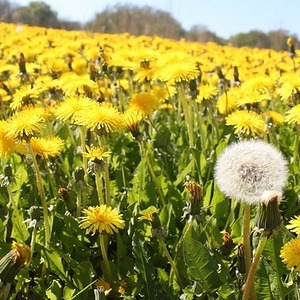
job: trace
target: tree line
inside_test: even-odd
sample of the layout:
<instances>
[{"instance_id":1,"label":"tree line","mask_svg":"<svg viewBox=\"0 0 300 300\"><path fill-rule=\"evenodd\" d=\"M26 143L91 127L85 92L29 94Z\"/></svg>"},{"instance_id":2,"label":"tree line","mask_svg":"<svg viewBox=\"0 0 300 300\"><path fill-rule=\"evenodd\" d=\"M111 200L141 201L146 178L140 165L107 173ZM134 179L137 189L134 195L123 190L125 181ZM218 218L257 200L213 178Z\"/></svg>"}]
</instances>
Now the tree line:
<instances>
[{"instance_id":1,"label":"tree line","mask_svg":"<svg viewBox=\"0 0 300 300\"><path fill-rule=\"evenodd\" d=\"M170 13L147 6L142 7L131 5L117 5L107 8L101 12L97 13L93 19L83 24L78 22L69 21L58 18L57 13L50 6L43 2L37 1L31 2L26 6L20 6L5 0L0 0L0 22L16 23L70 30L87 30L95 32L110 33L122 33L127 32L134 35L157 35L164 38L168 38L177 40L184 39L191 41L204 42L214 42L223 45L230 43L233 46L238 47L249 46L247 47L268 48L279 50L287 50L287 46L286 42L288 37L293 37L297 44L299 40L295 34L291 34L285 30L277 30L266 33L259 30L252 30L246 33L239 33L227 39L220 37L202 25L195 25L189 30L185 30L181 25Z\"/></svg>"}]
</instances>

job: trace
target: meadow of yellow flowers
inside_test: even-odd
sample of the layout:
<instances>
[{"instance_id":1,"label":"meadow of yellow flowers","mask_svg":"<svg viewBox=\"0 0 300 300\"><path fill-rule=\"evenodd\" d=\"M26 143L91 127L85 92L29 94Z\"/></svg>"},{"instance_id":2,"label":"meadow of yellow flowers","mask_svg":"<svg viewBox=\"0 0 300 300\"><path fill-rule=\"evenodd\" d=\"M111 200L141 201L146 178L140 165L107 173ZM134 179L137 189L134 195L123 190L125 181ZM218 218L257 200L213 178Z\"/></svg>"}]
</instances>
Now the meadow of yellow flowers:
<instances>
[{"instance_id":1,"label":"meadow of yellow flowers","mask_svg":"<svg viewBox=\"0 0 300 300\"><path fill-rule=\"evenodd\" d=\"M103 34L80 31L67 31L0 23L0 156L1 160L0 191L0 299L276 299L300 299L298 269L300 265L300 202L300 59L292 38L287 40L287 51L279 52L269 49L234 48L230 46L163 39L157 36L132 36L128 34Z\"/></svg>"}]
</instances>

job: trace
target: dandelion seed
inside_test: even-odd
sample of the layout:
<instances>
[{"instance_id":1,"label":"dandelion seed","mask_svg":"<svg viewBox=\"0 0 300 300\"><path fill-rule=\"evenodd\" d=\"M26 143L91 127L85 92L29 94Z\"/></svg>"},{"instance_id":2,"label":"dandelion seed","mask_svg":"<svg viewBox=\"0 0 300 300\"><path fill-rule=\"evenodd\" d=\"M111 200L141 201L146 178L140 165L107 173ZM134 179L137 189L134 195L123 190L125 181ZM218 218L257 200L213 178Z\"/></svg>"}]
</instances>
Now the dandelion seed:
<instances>
[{"instance_id":1,"label":"dandelion seed","mask_svg":"<svg viewBox=\"0 0 300 300\"><path fill-rule=\"evenodd\" d=\"M250 204L257 204L259 201L264 191L270 191L274 190L281 192L285 185L287 180L287 164L282 154L273 146L261 140L245 140L228 146L219 157L216 164L214 172L216 183L219 188L226 196L234 198L238 200L247 202Z\"/></svg>"}]
</instances>

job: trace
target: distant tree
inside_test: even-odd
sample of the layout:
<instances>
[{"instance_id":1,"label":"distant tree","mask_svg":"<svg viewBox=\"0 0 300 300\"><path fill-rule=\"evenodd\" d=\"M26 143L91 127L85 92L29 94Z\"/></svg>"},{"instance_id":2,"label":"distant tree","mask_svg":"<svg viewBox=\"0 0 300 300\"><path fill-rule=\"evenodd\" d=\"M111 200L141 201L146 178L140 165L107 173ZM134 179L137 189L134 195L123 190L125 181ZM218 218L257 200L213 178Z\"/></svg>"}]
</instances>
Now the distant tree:
<instances>
[{"instance_id":1,"label":"distant tree","mask_svg":"<svg viewBox=\"0 0 300 300\"><path fill-rule=\"evenodd\" d=\"M12 22L12 15L14 8L9 1L5 0L0 0L0 22Z\"/></svg>"},{"instance_id":2,"label":"distant tree","mask_svg":"<svg viewBox=\"0 0 300 300\"><path fill-rule=\"evenodd\" d=\"M179 22L172 17L168 12L157 10L148 6L141 7L129 5L117 5L111 8L108 8L96 15L94 19L86 24L86 29L96 32L115 33L121 33L128 32L134 35L151 35L149 36L157 35L169 38L178 39L184 36L184 31Z\"/></svg>"},{"instance_id":3,"label":"distant tree","mask_svg":"<svg viewBox=\"0 0 300 300\"><path fill-rule=\"evenodd\" d=\"M266 48L270 48L270 41L268 35L258 30L253 30L247 33L240 33L233 36L229 39L229 41L233 46L240 47L248 46L249 47Z\"/></svg>"},{"instance_id":4,"label":"distant tree","mask_svg":"<svg viewBox=\"0 0 300 300\"><path fill-rule=\"evenodd\" d=\"M82 24L79 22L74 21L70 21L58 20L57 28L67 30L81 30L82 28Z\"/></svg>"},{"instance_id":5,"label":"distant tree","mask_svg":"<svg viewBox=\"0 0 300 300\"><path fill-rule=\"evenodd\" d=\"M214 32L209 31L206 26L202 25L193 25L190 30L186 32L186 38L187 40L196 41L204 43L209 42L214 42L219 44L223 44L226 42L225 39L222 38L217 36Z\"/></svg>"},{"instance_id":6,"label":"distant tree","mask_svg":"<svg viewBox=\"0 0 300 300\"><path fill-rule=\"evenodd\" d=\"M58 27L59 22L57 18L57 13L53 11L52 10L50 6L43 2L32 2L27 6L20 7L16 9L15 10L12 17L13 21L13 22L20 23L24 23L30 25L40 26L47 27Z\"/></svg>"},{"instance_id":7,"label":"distant tree","mask_svg":"<svg viewBox=\"0 0 300 300\"><path fill-rule=\"evenodd\" d=\"M288 48L287 43L287 39L292 36L296 42L297 40L296 36L290 35L288 31L281 30L277 30L275 31L270 31L268 34L268 35L270 42L270 48L271 48L278 51L283 50L287 50Z\"/></svg>"}]
</instances>

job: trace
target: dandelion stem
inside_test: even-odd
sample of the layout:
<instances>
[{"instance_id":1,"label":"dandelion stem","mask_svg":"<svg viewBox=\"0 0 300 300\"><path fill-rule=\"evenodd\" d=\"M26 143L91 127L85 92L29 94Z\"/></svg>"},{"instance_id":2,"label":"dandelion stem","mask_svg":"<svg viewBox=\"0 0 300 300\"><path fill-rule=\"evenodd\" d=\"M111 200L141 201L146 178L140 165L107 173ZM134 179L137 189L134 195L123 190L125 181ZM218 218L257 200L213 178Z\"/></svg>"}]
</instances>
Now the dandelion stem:
<instances>
[{"instance_id":1,"label":"dandelion stem","mask_svg":"<svg viewBox=\"0 0 300 300\"><path fill-rule=\"evenodd\" d=\"M80 127L80 137L81 147L81 151L85 151L86 149L86 137L87 129L81 126ZM87 170L88 164L87 157L83 156L82 159L83 163L84 175L86 179L87 174ZM87 203L87 195L86 191L83 191L82 194L82 207L85 208Z\"/></svg>"},{"instance_id":2,"label":"dandelion stem","mask_svg":"<svg viewBox=\"0 0 300 300\"><path fill-rule=\"evenodd\" d=\"M110 197L110 187L109 172L108 163L109 162L105 161L104 168L104 176L105 192L106 192L105 195L106 205L110 206L111 202Z\"/></svg>"},{"instance_id":3,"label":"dandelion stem","mask_svg":"<svg viewBox=\"0 0 300 300\"><path fill-rule=\"evenodd\" d=\"M247 278L246 282L244 287L243 296L242 300L248 300L250 296L250 299L256 299L252 297L251 294L252 288L255 292L254 282L254 278L258 264L259 261L264 248L268 238L267 236L262 236L260 239L254 258L253 262L251 265Z\"/></svg>"},{"instance_id":4,"label":"dandelion stem","mask_svg":"<svg viewBox=\"0 0 300 300\"><path fill-rule=\"evenodd\" d=\"M57 190L56 182L57 181L53 180L53 175L51 174L53 174L50 169L47 163L47 161L45 161L45 167L47 171L48 175L49 183L52 191L52 195L55 196L56 193L58 189Z\"/></svg>"},{"instance_id":5,"label":"dandelion stem","mask_svg":"<svg viewBox=\"0 0 300 300\"><path fill-rule=\"evenodd\" d=\"M231 203L229 216L228 217L226 221L226 223L224 227L224 230L227 230L228 226L235 220L235 210L237 206L237 200L235 199L231 199Z\"/></svg>"},{"instance_id":6,"label":"dandelion stem","mask_svg":"<svg viewBox=\"0 0 300 300\"><path fill-rule=\"evenodd\" d=\"M11 183L9 183L7 187L8 194L9 198L9 202L12 206L12 207L14 210L17 209L17 205L14 199L13 193L11 187Z\"/></svg>"},{"instance_id":7,"label":"dandelion stem","mask_svg":"<svg viewBox=\"0 0 300 300\"><path fill-rule=\"evenodd\" d=\"M81 213L82 199L82 191L78 191L76 195L76 206L77 208L76 213L77 217L80 217Z\"/></svg>"},{"instance_id":8,"label":"dandelion stem","mask_svg":"<svg viewBox=\"0 0 300 300\"><path fill-rule=\"evenodd\" d=\"M96 165L95 170L95 177L96 187L98 195L99 200L99 204L102 205L104 204L103 187L102 177L98 165Z\"/></svg>"},{"instance_id":9,"label":"dandelion stem","mask_svg":"<svg viewBox=\"0 0 300 300\"><path fill-rule=\"evenodd\" d=\"M193 121L191 117L191 105L190 107L188 103L185 94L183 83L181 82L179 85L179 93L181 100L183 110L187 126L188 133L189 139L189 146L190 148L194 148L193 128Z\"/></svg>"},{"instance_id":10,"label":"dandelion stem","mask_svg":"<svg viewBox=\"0 0 300 300\"><path fill-rule=\"evenodd\" d=\"M30 246L31 250L31 254L30 261L31 261L34 251L36 240L37 229L37 225L35 222L33 229L31 239Z\"/></svg>"},{"instance_id":11,"label":"dandelion stem","mask_svg":"<svg viewBox=\"0 0 300 300\"><path fill-rule=\"evenodd\" d=\"M80 137L81 147L81 151L85 151L86 149L86 140L85 142L86 136L86 132L87 132L86 128L85 128L81 126L80 127ZM83 168L86 175L87 167L87 157L83 156L82 158L83 162Z\"/></svg>"},{"instance_id":12,"label":"dandelion stem","mask_svg":"<svg viewBox=\"0 0 300 300\"><path fill-rule=\"evenodd\" d=\"M146 150L143 141L139 141L140 151L142 156L145 160L149 171L151 175L153 181L157 189L157 190L162 207L165 205L165 202L163 193L159 184L158 183L157 178L153 169L152 165L148 156L146 152Z\"/></svg>"},{"instance_id":13,"label":"dandelion stem","mask_svg":"<svg viewBox=\"0 0 300 300\"><path fill-rule=\"evenodd\" d=\"M104 161L103 167L104 169L104 175L103 180L104 178L105 196L105 202L108 206L111 204L110 193L110 187L109 170L109 163L107 157ZM98 137L98 141L100 145L106 149L106 140L104 136L101 136L101 138ZM99 169L100 171L100 168Z\"/></svg>"},{"instance_id":14,"label":"dandelion stem","mask_svg":"<svg viewBox=\"0 0 300 300\"><path fill-rule=\"evenodd\" d=\"M36 158L35 154L30 143L30 141L29 140L26 144L28 151L32 158L33 163L36 176L37 185L39 192L41 200L42 207L44 220L45 232L45 247L48 248L50 240L50 235L51 235L49 218L48 211L44 187L43 185L42 178L39 168Z\"/></svg>"},{"instance_id":15,"label":"dandelion stem","mask_svg":"<svg viewBox=\"0 0 300 300\"><path fill-rule=\"evenodd\" d=\"M243 242L244 248L245 262L245 266L246 276L248 276L249 271L251 263L251 254L250 235L250 216L251 208L249 204L245 202L244 206L244 210L243 229Z\"/></svg>"},{"instance_id":16,"label":"dandelion stem","mask_svg":"<svg viewBox=\"0 0 300 300\"><path fill-rule=\"evenodd\" d=\"M182 233L176 247L176 252L173 260L175 265L177 265L178 260L180 255L182 254L183 242L185 238L186 234L190 229L191 225L192 227L192 222L188 222L185 226L182 231ZM170 273L170 282L174 281L173 280L173 277L174 273L173 268Z\"/></svg>"},{"instance_id":17,"label":"dandelion stem","mask_svg":"<svg viewBox=\"0 0 300 300\"><path fill-rule=\"evenodd\" d=\"M171 256L164 242L162 237L158 235L158 239L163 249L164 253L166 256L169 262L176 277L179 285L182 289L184 287L176 265Z\"/></svg>"},{"instance_id":18,"label":"dandelion stem","mask_svg":"<svg viewBox=\"0 0 300 300\"><path fill-rule=\"evenodd\" d=\"M276 270L275 274L276 273L278 288L280 295L280 299L284 299L283 287L280 274L280 267L277 259L274 259L274 261L276 266ZM275 238L273 237L272 242L273 248L273 252L276 256Z\"/></svg>"},{"instance_id":19,"label":"dandelion stem","mask_svg":"<svg viewBox=\"0 0 300 300\"><path fill-rule=\"evenodd\" d=\"M107 254L107 250L105 240L105 236L102 234L100 234L100 246L101 252L103 259L104 266L105 272L108 278L107 279L109 283L109 284L113 286L113 281L112 274L111 272L109 263Z\"/></svg>"}]
</instances>

